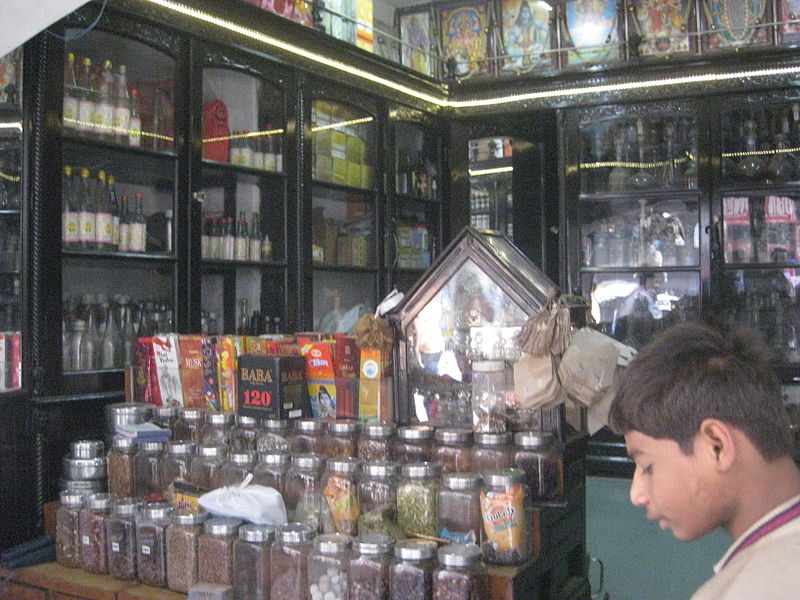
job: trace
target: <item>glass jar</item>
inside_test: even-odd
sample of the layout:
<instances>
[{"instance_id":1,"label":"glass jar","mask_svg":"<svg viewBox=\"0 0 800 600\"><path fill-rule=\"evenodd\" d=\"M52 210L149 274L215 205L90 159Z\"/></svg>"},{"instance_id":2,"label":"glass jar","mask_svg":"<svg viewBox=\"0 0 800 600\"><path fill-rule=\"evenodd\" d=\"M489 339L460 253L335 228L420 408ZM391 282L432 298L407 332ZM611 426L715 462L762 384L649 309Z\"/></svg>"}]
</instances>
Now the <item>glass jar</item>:
<instances>
[{"instance_id":1,"label":"glass jar","mask_svg":"<svg viewBox=\"0 0 800 600\"><path fill-rule=\"evenodd\" d=\"M454 428L442 428L435 431L436 444L433 453L433 461L441 465L443 473L458 472L470 472L471 458L471 445L473 441L473 434L471 430Z\"/></svg>"},{"instance_id":2,"label":"glass jar","mask_svg":"<svg viewBox=\"0 0 800 600\"><path fill-rule=\"evenodd\" d=\"M108 557L108 571L111 576L122 579L135 579L137 575L137 565L136 556L137 552L136 533L136 514L142 503L139 498L118 498L113 504L110 516L106 520L107 553Z\"/></svg>"},{"instance_id":3,"label":"glass jar","mask_svg":"<svg viewBox=\"0 0 800 600\"><path fill-rule=\"evenodd\" d=\"M194 484L204 490L212 490L220 487L221 471L226 459L226 449L222 446L198 446L195 456L191 459L191 479Z\"/></svg>"},{"instance_id":4,"label":"glass jar","mask_svg":"<svg viewBox=\"0 0 800 600\"><path fill-rule=\"evenodd\" d=\"M324 453L327 458L337 458L356 457L358 453L358 434L359 426L356 421L348 420L337 420L328 422L328 434L325 438L324 443Z\"/></svg>"},{"instance_id":5,"label":"glass jar","mask_svg":"<svg viewBox=\"0 0 800 600\"><path fill-rule=\"evenodd\" d=\"M290 429L288 420L267 419L262 422L262 430L258 436L256 445L258 453L267 452L276 452L289 453L290 449Z\"/></svg>"},{"instance_id":6,"label":"glass jar","mask_svg":"<svg viewBox=\"0 0 800 600\"><path fill-rule=\"evenodd\" d=\"M71 568L77 568L82 567L80 551L79 516L85 497L79 493L68 491L62 491L60 495L60 505L56 512L56 535L55 544L56 560L60 565Z\"/></svg>"},{"instance_id":7,"label":"glass jar","mask_svg":"<svg viewBox=\"0 0 800 600\"><path fill-rule=\"evenodd\" d=\"M167 503L152 503L146 505L142 508L136 521L137 563L138 580L145 584L164 588L167 584L166 563L167 559L166 544L166 530L171 521L172 507Z\"/></svg>"},{"instance_id":8,"label":"glass jar","mask_svg":"<svg viewBox=\"0 0 800 600\"><path fill-rule=\"evenodd\" d=\"M272 546L270 556L270 600L305 600L308 596L308 558L312 548L312 540L315 534L315 530L305 523L290 522L281 526L276 533L276 540Z\"/></svg>"},{"instance_id":9,"label":"glass jar","mask_svg":"<svg viewBox=\"0 0 800 600\"><path fill-rule=\"evenodd\" d=\"M525 472L525 481L532 501L543 500L559 500L563 495L563 446L551 432L517 432L515 436L516 451L514 455L514 466Z\"/></svg>"},{"instance_id":10,"label":"glass jar","mask_svg":"<svg viewBox=\"0 0 800 600\"><path fill-rule=\"evenodd\" d=\"M146 502L163 502L163 466L164 446L163 442L144 442L139 444L134 459L134 478L135 496Z\"/></svg>"},{"instance_id":11,"label":"glass jar","mask_svg":"<svg viewBox=\"0 0 800 600\"><path fill-rule=\"evenodd\" d=\"M231 435L234 423L235 414L230 412L207 412L205 418L205 423L202 428L200 434L200 444L208 446L214 445L228 447L231 441Z\"/></svg>"},{"instance_id":12,"label":"glass jar","mask_svg":"<svg viewBox=\"0 0 800 600\"><path fill-rule=\"evenodd\" d=\"M236 422L231 431L231 449L235 451L256 451L257 447L257 440L260 433L260 429L258 421L256 418L243 415L236 415Z\"/></svg>"},{"instance_id":13,"label":"glass jar","mask_svg":"<svg viewBox=\"0 0 800 600\"><path fill-rule=\"evenodd\" d=\"M358 485L358 490L360 511L358 529L361 535L376 533L388 535L398 540L406 536L395 524L397 508L397 478L398 466L395 462L381 461L368 463L363 466L362 476Z\"/></svg>"},{"instance_id":14,"label":"glass jar","mask_svg":"<svg viewBox=\"0 0 800 600\"><path fill-rule=\"evenodd\" d=\"M336 534L318 535L314 541L314 549L308 557L308 597L312 600L348 600L347 574L348 552L351 542L351 538L347 536Z\"/></svg>"},{"instance_id":15,"label":"glass jar","mask_svg":"<svg viewBox=\"0 0 800 600\"><path fill-rule=\"evenodd\" d=\"M134 471L135 446L131 438L123 437L115 437L112 441L112 446L107 458L108 491L117 498L135 496Z\"/></svg>"},{"instance_id":16,"label":"glass jar","mask_svg":"<svg viewBox=\"0 0 800 600\"><path fill-rule=\"evenodd\" d=\"M394 548L394 559L390 567L389 577L390 581L390 600L429 600L432 596L432 579L436 564L435 560L437 545L435 541L408 539L397 543Z\"/></svg>"},{"instance_id":17,"label":"glass jar","mask_svg":"<svg viewBox=\"0 0 800 600\"><path fill-rule=\"evenodd\" d=\"M324 463L324 458L317 454L300 454L291 456L290 466L287 472L284 500L289 521L306 523L316 532L319 528L322 468Z\"/></svg>"},{"instance_id":18,"label":"glass jar","mask_svg":"<svg viewBox=\"0 0 800 600\"><path fill-rule=\"evenodd\" d=\"M401 476L397 491L397 524L409 537L413 535L436 536L438 531L437 526L438 513L437 509L438 495L440 484L440 468L438 464L430 462L404 464L401 468Z\"/></svg>"},{"instance_id":19,"label":"glass jar","mask_svg":"<svg viewBox=\"0 0 800 600\"><path fill-rule=\"evenodd\" d=\"M234 544L234 560L233 575L234 598L245 600L270 600L270 551L275 532L273 527L266 525L246 524L239 528L239 537Z\"/></svg>"},{"instance_id":20,"label":"glass jar","mask_svg":"<svg viewBox=\"0 0 800 600\"><path fill-rule=\"evenodd\" d=\"M438 537L445 539L451 543L480 544L483 527L480 499L481 476L475 473L449 473L442 476L442 485L438 497Z\"/></svg>"},{"instance_id":21,"label":"glass jar","mask_svg":"<svg viewBox=\"0 0 800 600\"><path fill-rule=\"evenodd\" d=\"M473 431L480 433L500 433L506 431L507 426L506 421L507 406L506 397L506 384L505 361L490 360L488 361L472 361L472 397Z\"/></svg>"},{"instance_id":22,"label":"glass jar","mask_svg":"<svg viewBox=\"0 0 800 600\"><path fill-rule=\"evenodd\" d=\"M513 467L514 448L511 444L512 433L478 433L474 435L475 441L471 451L471 466L472 472L481 473Z\"/></svg>"},{"instance_id":23,"label":"glass jar","mask_svg":"<svg viewBox=\"0 0 800 600\"><path fill-rule=\"evenodd\" d=\"M172 440L179 441L181 440L193 442L196 446L200 444L200 433L205 421L205 417L206 411L198 408L185 408L178 411L178 416L173 426Z\"/></svg>"},{"instance_id":24,"label":"glass jar","mask_svg":"<svg viewBox=\"0 0 800 600\"><path fill-rule=\"evenodd\" d=\"M253 451L240 451L238 452L229 452L227 460L221 468L220 477L220 486L239 486L244 480L254 469L257 454Z\"/></svg>"},{"instance_id":25,"label":"glass jar","mask_svg":"<svg viewBox=\"0 0 800 600\"><path fill-rule=\"evenodd\" d=\"M174 482L177 481L191 482L191 462L193 457L194 445L192 442L182 440L167 442L166 455L163 462L163 473L164 497L166 501L173 502L175 497Z\"/></svg>"},{"instance_id":26,"label":"glass jar","mask_svg":"<svg viewBox=\"0 0 800 600\"><path fill-rule=\"evenodd\" d=\"M299 419L294 422L294 427L289 441L291 454L304 454L311 453L323 455L325 443L324 436L324 425L322 421L314 419Z\"/></svg>"},{"instance_id":27,"label":"glass jar","mask_svg":"<svg viewBox=\"0 0 800 600\"><path fill-rule=\"evenodd\" d=\"M437 553L439 566L435 570L433 578L433 600L473 600L489 598L488 576L485 566L481 560L481 552L479 547L469 544L446 545L438 549Z\"/></svg>"},{"instance_id":28,"label":"glass jar","mask_svg":"<svg viewBox=\"0 0 800 600\"><path fill-rule=\"evenodd\" d=\"M207 519L204 523L204 529L199 538L198 545L198 581L225 585L233 585L233 546L237 538L238 527L243 523L239 519L220 517Z\"/></svg>"},{"instance_id":29,"label":"glass jar","mask_svg":"<svg viewBox=\"0 0 800 600\"><path fill-rule=\"evenodd\" d=\"M480 498L484 533L484 540L481 546L484 559L492 563L509 565L524 562L532 555L530 509L524 482L525 473L518 469L505 469L500 471L488 472L484 475L484 483Z\"/></svg>"},{"instance_id":30,"label":"glass jar","mask_svg":"<svg viewBox=\"0 0 800 600\"><path fill-rule=\"evenodd\" d=\"M79 531L81 546L81 567L88 572L98 574L108 574L107 543L105 521L111 510L113 497L106 493L96 493L88 496L85 500L79 515Z\"/></svg>"},{"instance_id":31,"label":"glass jar","mask_svg":"<svg viewBox=\"0 0 800 600\"><path fill-rule=\"evenodd\" d=\"M323 533L337 533L353 536L358 533L359 502L357 481L360 468L360 462L357 458L348 457L344 458L332 458L327 460L322 480L321 527Z\"/></svg>"},{"instance_id":32,"label":"glass jar","mask_svg":"<svg viewBox=\"0 0 800 600\"><path fill-rule=\"evenodd\" d=\"M167 405L165 406L157 406L153 407L152 422L159 427L170 430L171 431L178 417L178 411L177 407Z\"/></svg>"},{"instance_id":33,"label":"glass jar","mask_svg":"<svg viewBox=\"0 0 800 600\"><path fill-rule=\"evenodd\" d=\"M385 423L364 423L361 427L358 445L358 458L365 462L385 461L389 461L393 460L394 435L395 431L394 425Z\"/></svg>"},{"instance_id":34,"label":"glass jar","mask_svg":"<svg viewBox=\"0 0 800 600\"><path fill-rule=\"evenodd\" d=\"M289 461L289 456L280 452L265 452L260 454L260 461L253 467L253 483L274 488L283 496L285 493L285 488L286 474Z\"/></svg>"},{"instance_id":35,"label":"glass jar","mask_svg":"<svg viewBox=\"0 0 800 600\"><path fill-rule=\"evenodd\" d=\"M167 559L167 584L170 589L177 592L186 593L198 581L199 539L204 527L204 523L209 517L208 513L203 511L199 513L173 513L172 522L167 529L166 537Z\"/></svg>"},{"instance_id":36,"label":"glass jar","mask_svg":"<svg viewBox=\"0 0 800 600\"><path fill-rule=\"evenodd\" d=\"M391 561L390 553L393 545L393 540L388 536L380 534L359 535L354 544L354 552L349 561L347 575L347 579L349 594L349 600L370 600L387 599L389 595L389 569Z\"/></svg>"},{"instance_id":37,"label":"glass jar","mask_svg":"<svg viewBox=\"0 0 800 600\"><path fill-rule=\"evenodd\" d=\"M432 427L427 425L416 425L397 428L397 437L395 441L394 452L395 461L402 464L416 462L427 462L432 460L433 450L433 435L434 431Z\"/></svg>"}]
</instances>

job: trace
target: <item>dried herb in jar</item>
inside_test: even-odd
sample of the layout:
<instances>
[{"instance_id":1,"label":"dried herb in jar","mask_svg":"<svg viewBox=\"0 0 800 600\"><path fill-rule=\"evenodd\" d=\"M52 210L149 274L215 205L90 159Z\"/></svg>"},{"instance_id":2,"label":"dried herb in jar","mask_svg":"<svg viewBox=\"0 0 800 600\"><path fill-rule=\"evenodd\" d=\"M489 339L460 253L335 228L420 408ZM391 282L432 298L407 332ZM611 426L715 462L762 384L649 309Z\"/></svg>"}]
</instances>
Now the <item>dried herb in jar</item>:
<instances>
[{"instance_id":1,"label":"dried herb in jar","mask_svg":"<svg viewBox=\"0 0 800 600\"><path fill-rule=\"evenodd\" d=\"M301 523L287 523L278 529L276 541L271 547L270 564L271 572L270 600L307 600L309 595L307 570L308 566L308 557L311 550L311 541L315 533L308 525Z\"/></svg>"},{"instance_id":2,"label":"dried herb in jar","mask_svg":"<svg viewBox=\"0 0 800 600\"><path fill-rule=\"evenodd\" d=\"M168 526L166 536L167 558L167 583L170 590L185 593L198 581L198 544L204 521L208 519L208 513L203 512L198 514L190 513L182 513L174 514L172 524Z\"/></svg>"},{"instance_id":3,"label":"dried herb in jar","mask_svg":"<svg viewBox=\"0 0 800 600\"><path fill-rule=\"evenodd\" d=\"M359 537L354 545L355 555L350 559L348 567L348 578L349 600L383 600L388 598L389 586L389 568L390 558L388 553L391 549L392 541L388 536L374 534L376 535L363 535Z\"/></svg>"},{"instance_id":4,"label":"dried herb in jar","mask_svg":"<svg viewBox=\"0 0 800 600\"><path fill-rule=\"evenodd\" d=\"M65 490L60 497L61 502L56 514L56 537L55 542L56 560L60 565L71 568L77 568L81 566L79 524L79 515L83 502L83 495Z\"/></svg>"},{"instance_id":5,"label":"dried herb in jar","mask_svg":"<svg viewBox=\"0 0 800 600\"><path fill-rule=\"evenodd\" d=\"M145 506L142 510L136 526L137 560L137 571L139 580L148 585L165 587L167 583L166 564L167 560L166 543L166 529L169 524L171 516L171 506L166 503L153 503Z\"/></svg>"},{"instance_id":6,"label":"dried herb in jar","mask_svg":"<svg viewBox=\"0 0 800 600\"><path fill-rule=\"evenodd\" d=\"M455 544L442 547L437 551L439 564L434 574L433 581L433 600L481 600L489 598L489 591L487 574L482 562L480 549L476 546L471 544Z\"/></svg>"},{"instance_id":7,"label":"dried herb in jar","mask_svg":"<svg viewBox=\"0 0 800 600\"><path fill-rule=\"evenodd\" d=\"M393 458L393 449L394 443L393 438L394 430L394 426L390 424L376 423L368 423L362 425L361 433L358 444L358 458L365 462L386 461L391 461Z\"/></svg>"},{"instance_id":8,"label":"dried herb in jar","mask_svg":"<svg viewBox=\"0 0 800 600\"><path fill-rule=\"evenodd\" d=\"M274 529L266 525L247 524L240 527L239 532L239 537L234 544L234 556L233 577L234 597L243 600L268 600L270 596L270 548L274 535Z\"/></svg>"},{"instance_id":9,"label":"dried herb in jar","mask_svg":"<svg viewBox=\"0 0 800 600\"><path fill-rule=\"evenodd\" d=\"M84 570L97 574L108 574L107 549L107 543L105 521L110 512L112 501L110 494L100 493L89 495L79 516L79 525L81 548L81 559Z\"/></svg>"},{"instance_id":10,"label":"dried herb in jar","mask_svg":"<svg viewBox=\"0 0 800 600\"><path fill-rule=\"evenodd\" d=\"M439 466L433 463L412 463L403 465L401 481L397 491L397 525L408 535L419 534L429 536L437 536L437 506L439 486Z\"/></svg>"},{"instance_id":11,"label":"dried herb in jar","mask_svg":"<svg viewBox=\"0 0 800 600\"><path fill-rule=\"evenodd\" d=\"M432 578L435 565L433 558L436 552L436 542L410 539L397 543L394 552L396 559L390 567L390 600L429 600L432 595Z\"/></svg>"},{"instance_id":12,"label":"dried herb in jar","mask_svg":"<svg viewBox=\"0 0 800 600\"><path fill-rule=\"evenodd\" d=\"M239 519L218 517L207 520L204 524L204 530L199 539L198 546L198 577L200 581L228 585L233 585L233 545L237 537L238 528L241 523Z\"/></svg>"},{"instance_id":13,"label":"dried herb in jar","mask_svg":"<svg viewBox=\"0 0 800 600\"><path fill-rule=\"evenodd\" d=\"M135 446L130 438L116 437L112 443L112 448L107 457L108 491L117 498L130 497L135 496L134 481L134 468Z\"/></svg>"},{"instance_id":14,"label":"dried herb in jar","mask_svg":"<svg viewBox=\"0 0 800 600\"><path fill-rule=\"evenodd\" d=\"M137 578L136 549L136 531L135 520L136 512L141 505L140 500L133 498L124 498L115 502L111 514L106 521L106 529L108 548L108 560L109 574L114 577L125 579L133 579Z\"/></svg>"}]
</instances>

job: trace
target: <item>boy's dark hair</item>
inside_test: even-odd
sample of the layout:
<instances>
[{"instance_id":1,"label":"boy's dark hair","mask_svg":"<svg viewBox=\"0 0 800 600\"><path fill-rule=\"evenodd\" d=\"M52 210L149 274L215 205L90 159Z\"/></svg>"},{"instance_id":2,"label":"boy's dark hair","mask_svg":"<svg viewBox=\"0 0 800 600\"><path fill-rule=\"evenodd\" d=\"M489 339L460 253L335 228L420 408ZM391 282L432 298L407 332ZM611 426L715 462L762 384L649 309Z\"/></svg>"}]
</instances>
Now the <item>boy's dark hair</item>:
<instances>
[{"instance_id":1,"label":"boy's dark hair","mask_svg":"<svg viewBox=\"0 0 800 600\"><path fill-rule=\"evenodd\" d=\"M792 454L793 442L779 384L769 364L770 352L756 331L728 326L713 326L696 323L684 323L668 329L639 353L630 364L621 378L618 391L610 409L609 424L617 434L637 431L654 438L675 440L685 454L692 454L694 438L703 419L714 418L727 423L744 432L767 460Z\"/></svg>"}]
</instances>

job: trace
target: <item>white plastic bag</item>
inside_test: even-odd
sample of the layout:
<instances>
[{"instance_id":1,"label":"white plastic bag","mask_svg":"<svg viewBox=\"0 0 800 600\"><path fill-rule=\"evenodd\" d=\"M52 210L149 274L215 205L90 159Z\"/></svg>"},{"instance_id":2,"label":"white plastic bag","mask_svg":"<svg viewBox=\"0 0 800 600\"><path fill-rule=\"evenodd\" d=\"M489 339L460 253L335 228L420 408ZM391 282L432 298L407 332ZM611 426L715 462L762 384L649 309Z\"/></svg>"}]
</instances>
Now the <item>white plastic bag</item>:
<instances>
[{"instance_id":1,"label":"white plastic bag","mask_svg":"<svg viewBox=\"0 0 800 600\"><path fill-rule=\"evenodd\" d=\"M199 504L207 511L213 515L218 516L239 518L256 524L275 525L281 525L287 523L287 515L283 499L280 493L273 488L260 485L248 485L253 476L249 474L242 484L238 486L222 487L202 495L199 499Z\"/></svg>"}]
</instances>

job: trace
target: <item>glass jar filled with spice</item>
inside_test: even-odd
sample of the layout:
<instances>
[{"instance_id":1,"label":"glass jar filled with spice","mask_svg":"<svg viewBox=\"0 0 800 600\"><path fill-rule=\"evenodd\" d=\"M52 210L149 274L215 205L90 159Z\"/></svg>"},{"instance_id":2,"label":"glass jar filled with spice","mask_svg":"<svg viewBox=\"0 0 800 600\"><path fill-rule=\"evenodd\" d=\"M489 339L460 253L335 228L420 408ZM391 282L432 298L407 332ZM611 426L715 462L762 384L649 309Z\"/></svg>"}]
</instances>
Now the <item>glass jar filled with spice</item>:
<instances>
[{"instance_id":1,"label":"glass jar filled with spice","mask_svg":"<svg viewBox=\"0 0 800 600\"><path fill-rule=\"evenodd\" d=\"M482 538L483 524L480 502L481 478L479 474L466 472L464 473L450 473L442 476L442 485L438 497L438 537L445 539L452 543L470 543L479 545Z\"/></svg>"},{"instance_id":2,"label":"glass jar filled with spice","mask_svg":"<svg viewBox=\"0 0 800 600\"><path fill-rule=\"evenodd\" d=\"M178 411L177 407L166 405L161 406L156 406L153 408L152 419L154 424L163 429L167 429L171 431L178 417Z\"/></svg>"},{"instance_id":3,"label":"glass jar filled with spice","mask_svg":"<svg viewBox=\"0 0 800 600\"><path fill-rule=\"evenodd\" d=\"M229 486L240 485L247 476L253 472L257 456L254 451L237 451L228 453L227 460L221 468L220 477L220 486Z\"/></svg>"},{"instance_id":4,"label":"glass jar filled with spice","mask_svg":"<svg viewBox=\"0 0 800 600\"><path fill-rule=\"evenodd\" d=\"M473 431L483 433L499 433L507 430L507 410L506 393L507 379L505 362L501 360L475 360L472 364L472 399Z\"/></svg>"},{"instance_id":5,"label":"glass jar filled with spice","mask_svg":"<svg viewBox=\"0 0 800 600\"><path fill-rule=\"evenodd\" d=\"M365 462L385 461L389 461L393 460L393 454L395 428L394 425L386 423L362 423L358 444L358 458Z\"/></svg>"},{"instance_id":6,"label":"glass jar filled with spice","mask_svg":"<svg viewBox=\"0 0 800 600\"><path fill-rule=\"evenodd\" d=\"M199 538L198 545L198 577L199 581L224 585L233 585L233 547L237 537L238 528L242 523L239 519L223 517L209 518L204 523L204 529Z\"/></svg>"},{"instance_id":7,"label":"glass jar filled with spice","mask_svg":"<svg viewBox=\"0 0 800 600\"><path fill-rule=\"evenodd\" d=\"M260 454L260 459L253 468L253 483L273 488L283 495L285 492L285 487L286 473L289 461L289 456L281 452L264 452Z\"/></svg>"},{"instance_id":8,"label":"glass jar filled with spice","mask_svg":"<svg viewBox=\"0 0 800 600\"><path fill-rule=\"evenodd\" d=\"M365 600L386 599L389 595L389 571L393 541L389 536L378 534L361 535L356 539L353 548L353 554L349 560L347 575L347 580L350 600Z\"/></svg>"},{"instance_id":9,"label":"glass jar filled with spice","mask_svg":"<svg viewBox=\"0 0 800 600\"><path fill-rule=\"evenodd\" d=\"M258 420L253 417L242 415L236 415L236 421L231 432L231 449L234 451L256 451L257 447L257 440L261 431Z\"/></svg>"},{"instance_id":10,"label":"glass jar filled with spice","mask_svg":"<svg viewBox=\"0 0 800 600\"><path fill-rule=\"evenodd\" d=\"M189 441L182 440L168 442L166 448L166 455L163 461L163 474L164 496L165 500L172 502L175 496L174 485L175 481L182 481L187 482L191 481L191 465L194 449L194 444Z\"/></svg>"},{"instance_id":11,"label":"glass jar filled with spice","mask_svg":"<svg viewBox=\"0 0 800 600\"><path fill-rule=\"evenodd\" d=\"M474 437L475 442L471 450L471 471L480 473L513 467L514 448L511 444L512 434L508 433L476 433Z\"/></svg>"},{"instance_id":12,"label":"glass jar filled with spice","mask_svg":"<svg viewBox=\"0 0 800 600\"><path fill-rule=\"evenodd\" d=\"M289 420L267 419L262 421L262 429L258 436L256 444L258 453L269 452L276 452L289 453L290 449L289 443L290 437L290 424Z\"/></svg>"},{"instance_id":13,"label":"glass jar filled with spice","mask_svg":"<svg viewBox=\"0 0 800 600\"><path fill-rule=\"evenodd\" d=\"M135 496L134 477L134 461L136 448L131 438L117 436L112 439L111 449L108 454L107 459L108 492L119 498Z\"/></svg>"},{"instance_id":14,"label":"glass jar filled with spice","mask_svg":"<svg viewBox=\"0 0 800 600\"><path fill-rule=\"evenodd\" d=\"M137 551L136 534L136 514L143 502L137 498L128 497L115 500L110 514L106 521L107 552L108 558L108 571L111 576L122 579L137 579L137 566L136 555Z\"/></svg>"},{"instance_id":15,"label":"glass jar filled with spice","mask_svg":"<svg viewBox=\"0 0 800 600\"><path fill-rule=\"evenodd\" d=\"M171 522L172 509L171 505L164 502L147 504L141 508L136 523L137 571L139 580L148 585L163 587L167 586L166 571L167 554L166 549L166 529Z\"/></svg>"},{"instance_id":16,"label":"glass jar filled with spice","mask_svg":"<svg viewBox=\"0 0 800 600\"><path fill-rule=\"evenodd\" d=\"M205 422L200 433L200 444L205 445L215 445L229 447L231 440L231 436L234 424L235 414L230 412L207 412L205 418Z\"/></svg>"},{"instance_id":17,"label":"glass jar filled with spice","mask_svg":"<svg viewBox=\"0 0 800 600\"><path fill-rule=\"evenodd\" d=\"M376 533L387 535L396 540L402 539L405 535L395 524L397 509L397 482L398 466L395 462L383 461L364 463L361 478L358 485L360 513L359 517L358 530L361 535Z\"/></svg>"},{"instance_id":18,"label":"glass jar filled with spice","mask_svg":"<svg viewBox=\"0 0 800 600\"><path fill-rule=\"evenodd\" d=\"M429 536L433 537L437 535L438 512L437 508L441 469L438 464L430 462L404 464L401 468L401 476L397 492L397 525L409 536Z\"/></svg>"},{"instance_id":19,"label":"glass jar filled with spice","mask_svg":"<svg viewBox=\"0 0 800 600\"><path fill-rule=\"evenodd\" d=\"M321 528L323 533L337 533L354 536L358 531L359 504L357 483L360 467L360 462L357 458L347 457L345 458L332 458L327 460L322 480L322 491L323 499L321 503L322 514L321 521Z\"/></svg>"},{"instance_id":20,"label":"glass jar filled with spice","mask_svg":"<svg viewBox=\"0 0 800 600\"><path fill-rule=\"evenodd\" d=\"M146 502L163 502L163 468L164 446L163 442L145 442L139 444L134 459L134 476L135 496Z\"/></svg>"},{"instance_id":21,"label":"glass jar filled with spice","mask_svg":"<svg viewBox=\"0 0 800 600\"><path fill-rule=\"evenodd\" d=\"M407 539L397 543L394 548L394 559L390 567L389 577L390 583L390 600L429 600L432 596L432 582L433 574L436 564L435 560L437 545L435 541Z\"/></svg>"},{"instance_id":22,"label":"glass jar filled with spice","mask_svg":"<svg viewBox=\"0 0 800 600\"><path fill-rule=\"evenodd\" d=\"M203 524L209 517L208 513L204 511L199 513L179 512L173 513L172 522L167 528L166 537L167 559L167 584L170 589L177 592L186 593L198 581L199 539L203 529Z\"/></svg>"},{"instance_id":23,"label":"glass jar filled with spice","mask_svg":"<svg viewBox=\"0 0 800 600\"><path fill-rule=\"evenodd\" d=\"M524 482L525 475L523 471L514 468L484 473L484 483L480 498L484 532L484 539L481 546L485 560L492 563L509 565L524 562L532 555L530 507Z\"/></svg>"},{"instance_id":24,"label":"glass jar filled with spice","mask_svg":"<svg viewBox=\"0 0 800 600\"><path fill-rule=\"evenodd\" d=\"M426 462L432 460L433 450L433 435L434 431L432 427L427 425L412 425L398 428L395 442L394 453L395 460L399 463Z\"/></svg>"},{"instance_id":25,"label":"glass jar filled with spice","mask_svg":"<svg viewBox=\"0 0 800 600\"><path fill-rule=\"evenodd\" d=\"M79 524L79 516L85 497L79 493L66 490L60 493L60 504L56 512L56 537L55 542L56 560L60 565L71 568L77 568L81 567Z\"/></svg>"},{"instance_id":26,"label":"glass jar filled with spice","mask_svg":"<svg viewBox=\"0 0 800 600\"><path fill-rule=\"evenodd\" d=\"M479 547L471 544L457 544L444 546L437 550L438 564L433 577L433 600L475 600L481 598L489 598L488 576L486 568L481 559L481 551Z\"/></svg>"},{"instance_id":27,"label":"glass jar filled with spice","mask_svg":"<svg viewBox=\"0 0 800 600\"><path fill-rule=\"evenodd\" d=\"M322 471L324 464L324 457L317 454L301 454L290 456L290 466L287 472L284 499L289 521L307 523L315 532L319 529L322 486Z\"/></svg>"},{"instance_id":28,"label":"glass jar filled with spice","mask_svg":"<svg viewBox=\"0 0 800 600\"><path fill-rule=\"evenodd\" d=\"M294 422L294 427L290 439L290 450L291 454L304 454L311 453L323 455L325 446L324 431L324 425L321 420L311 419L299 419Z\"/></svg>"},{"instance_id":29,"label":"glass jar filled with spice","mask_svg":"<svg viewBox=\"0 0 800 600\"><path fill-rule=\"evenodd\" d=\"M177 419L173 426L172 440L180 440L193 442L196 446L200 444L200 433L205 421L205 415L206 411L196 408L186 408L179 410Z\"/></svg>"},{"instance_id":30,"label":"glass jar filled with spice","mask_svg":"<svg viewBox=\"0 0 800 600\"><path fill-rule=\"evenodd\" d=\"M312 541L315 535L315 530L305 523L290 522L281 526L276 533L276 540L271 547L270 560L270 600L304 600L308 598L308 558L312 548Z\"/></svg>"},{"instance_id":31,"label":"glass jar filled with spice","mask_svg":"<svg viewBox=\"0 0 800 600\"><path fill-rule=\"evenodd\" d=\"M443 473L458 472L470 472L471 458L471 447L473 440L473 434L471 430L454 428L442 428L436 430L434 435L436 443L434 448L433 461L441 465Z\"/></svg>"},{"instance_id":32,"label":"glass jar filled with spice","mask_svg":"<svg viewBox=\"0 0 800 600\"><path fill-rule=\"evenodd\" d=\"M515 437L516 451L514 455L514 466L525 472L525 480L532 501L542 500L546 501L559 500L563 495L563 447L559 440L550 432L529 432L516 432Z\"/></svg>"},{"instance_id":33,"label":"glass jar filled with spice","mask_svg":"<svg viewBox=\"0 0 800 600\"><path fill-rule=\"evenodd\" d=\"M111 512L113 497L107 493L96 493L88 496L85 501L79 515L79 531L81 547L81 567L88 572L98 574L108 574L106 519Z\"/></svg>"},{"instance_id":34,"label":"glass jar filled with spice","mask_svg":"<svg viewBox=\"0 0 800 600\"><path fill-rule=\"evenodd\" d=\"M358 452L358 436L359 426L356 421L348 420L328 421L328 434L325 438L324 449L324 453L327 458L337 458L356 457Z\"/></svg>"},{"instance_id":35,"label":"glass jar filled with spice","mask_svg":"<svg viewBox=\"0 0 800 600\"><path fill-rule=\"evenodd\" d=\"M238 538L234 544L234 564L233 568L234 578L234 597L249 600L268 600L270 596L270 552L275 533L274 528L268 525L246 524L239 528Z\"/></svg>"},{"instance_id":36,"label":"glass jar filled with spice","mask_svg":"<svg viewBox=\"0 0 800 600\"><path fill-rule=\"evenodd\" d=\"M351 537L338 534L324 534L317 536L314 540L314 549L308 557L308 596L310 600L348 600L347 573L348 553L351 543Z\"/></svg>"},{"instance_id":37,"label":"glass jar filled with spice","mask_svg":"<svg viewBox=\"0 0 800 600\"><path fill-rule=\"evenodd\" d=\"M212 490L221 486L221 470L226 460L226 449L222 446L203 446L197 447L195 456L193 456L191 463L191 477L192 483L205 490Z\"/></svg>"}]
</instances>

